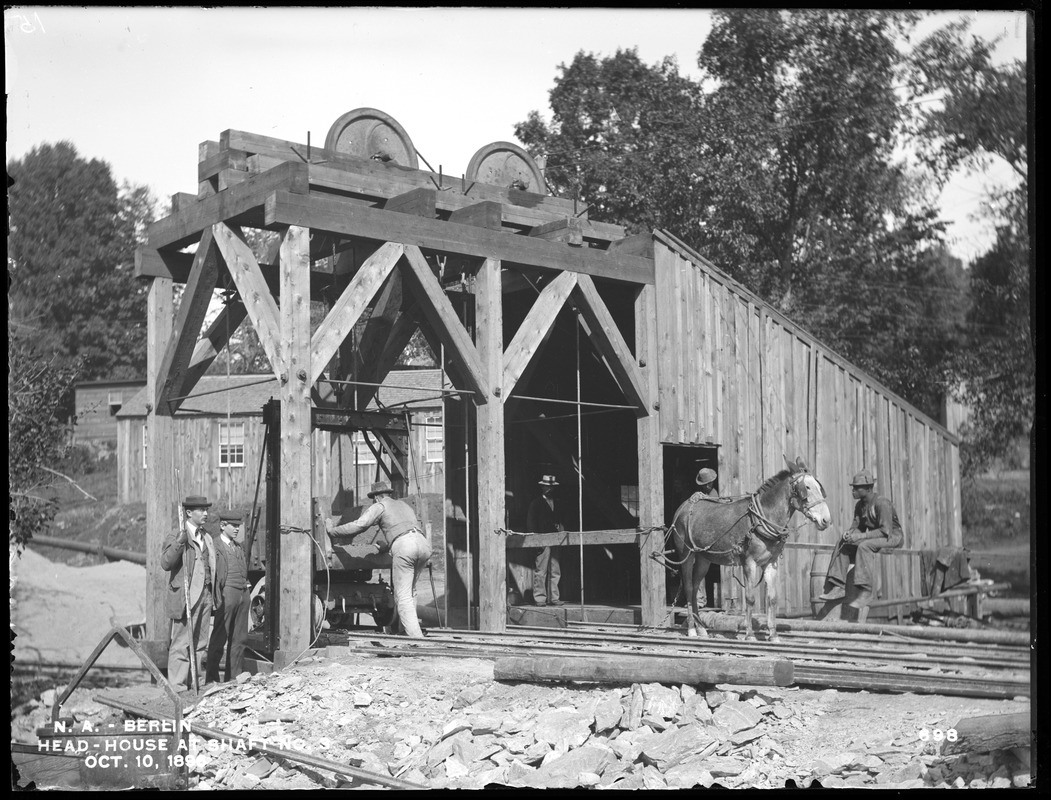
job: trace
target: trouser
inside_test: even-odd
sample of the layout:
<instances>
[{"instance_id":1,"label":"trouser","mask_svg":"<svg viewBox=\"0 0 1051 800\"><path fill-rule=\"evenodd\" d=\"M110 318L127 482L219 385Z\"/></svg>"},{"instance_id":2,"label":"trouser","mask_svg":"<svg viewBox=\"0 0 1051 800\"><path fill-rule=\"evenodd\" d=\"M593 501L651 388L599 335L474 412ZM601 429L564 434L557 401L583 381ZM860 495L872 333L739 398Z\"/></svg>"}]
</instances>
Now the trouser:
<instances>
[{"instance_id":1,"label":"trouser","mask_svg":"<svg viewBox=\"0 0 1051 800\"><path fill-rule=\"evenodd\" d=\"M559 582L560 578L559 547L546 547L539 550L536 557L533 575L533 602L539 605L549 601L553 603L559 601Z\"/></svg>"},{"instance_id":2,"label":"trouser","mask_svg":"<svg viewBox=\"0 0 1051 800\"><path fill-rule=\"evenodd\" d=\"M398 537L391 546L390 550L392 558L391 578L396 607L403 629L407 636L415 638L422 638L423 634L418 620L416 608L416 586L418 578L431 556L431 548L425 536L420 531L411 531Z\"/></svg>"},{"instance_id":3,"label":"trouser","mask_svg":"<svg viewBox=\"0 0 1051 800\"><path fill-rule=\"evenodd\" d=\"M216 612L208 645L206 679L210 682L219 682L219 663L225 647L227 654L223 680L228 681L242 672L248 632L250 607L250 590L246 587L241 589L223 588L223 604Z\"/></svg>"},{"instance_id":4,"label":"trouser","mask_svg":"<svg viewBox=\"0 0 1051 800\"><path fill-rule=\"evenodd\" d=\"M210 588L205 588L197 602L191 609L189 622L184 619L172 620L171 637L168 658L168 680L178 692L192 686L190 666L190 634L192 629L199 683L205 666L211 625L212 598Z\"/></svg>"},{"instance_id":5,"label":"trouser","mask_svg":"<svg viewBox=\"0 0 1051 800\"><path fill-rule=\"evenodd\" d=\"M834 549L827 576L829 582L842 586L846 585L846 577L851 561L854 561L854 586L874 589L877 575L877 559L880 550L898 548L902 542L880 537L867 539L855 544L847 543L841 539Z\"/></svg>"}]
</instances>

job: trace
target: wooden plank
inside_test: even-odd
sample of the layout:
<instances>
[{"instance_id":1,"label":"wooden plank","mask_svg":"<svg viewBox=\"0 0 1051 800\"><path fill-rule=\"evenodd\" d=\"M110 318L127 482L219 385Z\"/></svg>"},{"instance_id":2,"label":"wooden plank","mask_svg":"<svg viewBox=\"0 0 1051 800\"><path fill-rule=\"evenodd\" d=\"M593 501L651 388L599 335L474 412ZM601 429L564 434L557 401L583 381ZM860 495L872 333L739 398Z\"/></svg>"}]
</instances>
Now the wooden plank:
<instances>
[{"instance_id":1,"label":"wooden plank","mask_svg":"<svg viewBox=\"0 0 1051 800\"><path fill-rule=\"evenodd\" d=\"M170 201L170 208L172 212L176 212L197 202L197 196L189 193L176 193L171 196Z\"/></svg>"},{"instance_id":2,"label":"wooden plank","mask_svg":"<svg viewBox=\"0 0 1051 800\"><path fill-rule=\"evenodd\" d=\"M283 338L280 327L277 302L271 292L248 245L232 230L225 224L220 222L212 226L211 233L232 278L273 370L279 381L286 382L289 378L287 371L289 367L283 354L289 340Z\"/></svg>"},{"instance_id":3,"label":"wooden plank","mask_svg":"<svg viewBox=\"0 0 1051 800\"><path fill-rule=\"evenodd\" d=\"M645 626L662 625L666 607L666 572L664 567L651 556L662 554L664 543L662 526L664 503L663 469L660 439L660 416L656 411L659 395L658 313L656 309L657 287L647 286L640 289L635 302L635 326L636 348L642 380L652 401L654 412L637 418L639 525L645 533L639 537L641 622Z\"/></svg>"},{"instance_id":4,"label":"wooden plank","mask_svg":"<svg viewBox=\"0 0 1051 800\"><path fill-rule=\"evenodd\" d=\"M431 188L417 188L403 194L395 196L386 200L383 206L384 210L398 212L431 219L436 218L436 190Z\"/></svg>"},{"instance_id":5,"label":"wooden plank","mask_svg":"<svg viewBox=\"0 0 1051 800\"><path fill-rule=\"evenodd\" d=\"M229 302L225 303L219 313L205 332L195 348L186 372L188 385L194 386L205 373L248 315L243 302L233 297Z\"/></svg>"},{"instance_id":6,"label":"wooden plank","mask_svg":"<svg viewBox=\"0 0 1051 800\"><path fill-rule=\"evenodd\" d=\"M291 226L282 236L280 248L281 304L277 329L282 342L283 370L287 376L278 389L281 405L280 436L281 453L280 490L281 524L313 530L312 477L310 307L309 280L309 229ZM280 537L280 586L276 649L283 652L286 658L293 658L308 648L312 639L313 547L310 535L292 534ZM224 233L230 256L239 263L236 271L254 272L259 279L258 268L247 247L223 225L217 225ZM275 652L275 663L284 660ZM252 304L246 302L251 316Z\"/></svg>"},{"instance_id":7,"label":"wooden plank","mask_svg":"<svg viewBox=\"0 0 1051 800\"><path fill-rule=\"evenodd\" d=\"M396 242L461 255L495 258L512 264L577 272L638 284L653 282L653 261L635 256L627 256L591 248L568 248L557 243L444 221L417 218L351 204L336 198L277 191L266 202L265 225L309 223L312 228L330 233Z\"/></svg>"},{"instance_id":8,"label":"wooden plank","mask_svg":"<svg viewBox=\"0 0 1051 800\"><path fill-rule=\"evenodd\" d=\"M388 278L376 296L367 322L354 348L351 343L346 344L340 355L341 379L352 379L373 383L382 383L381 373L385 376L394 365L398 354L393 355L394 360L382 368L379 360L391 336L391 332L403 311L402 275L396 269ZM365 409L378 391L379 386L356 386L344 396L348 403L356 396L356 407ZM400 343L399 354L418 327L414 320L405 340Z\"/></svg>"},{"instance_id":9,"label":"wooden plank","mask_svg":"<svg viewBox=\"0 0 1051 800\"><path fill-rule=\"evenodd\" d=\"M673 378L671 389L674 401L674 417L673 430L675 434L674 442L688 442L686 428L687 410L686 405L688 401L685 376L689 366L687 362L685 348L681 338L681 331L686 327L683 314L684 272L690 268L685 260L676 255L674 262L671 305L664 308L674 308L674 326L671 333L672 337L673 359L675 371L668 376Z\"/></svg>"},{"instance_id":10,"label":"wooden plank","mask_svg":"<svg viewBox=\"0 0 1051 800\"><path fill-rule=\"evenodd\" d=\"M581 220L575 217L566 217L568 218L553 221L536 226L529 231L529 236L550 241L558 241L573 246L579 247L584 245L583 224ZM649 250L652 254L652 244Z\"/></svg>"},{"instance_id":11,"label":"wooden plank","mask_svg":"<svg viewBox=\"0 0 1051 800\"><path fill-rule=\"evenodd\" d=\"M215 177L225 170L235 170L247 173L248 169L247 161L248 155L245 151L231 150L220 150L206 156L198 162L198 183Z\"/></svg>"},{"instance_id":12,"label":"wooden plank","mask_svg":"<svg viewBox=\"0 0 1051 800\"><path fill-rule=\"evenodd\" d=\"M569 272L563 272L545 286L517 330L510 344L503 355L502 384L505 398L511 396L519 380L553 325L566 300L577 284L576 274Z\"/></svg>"},{"instance_id":13,"label":"wooden plank","mask_svg":"<svg viewBox=\"0 0 1051 800\"><path fill-rule=\"evenodd\" d=\"M148 245L156 249L170 248L178 249L196 242L205 229L217 222L223 221L247 224L254 221L260 227L263 215L258 211L263 207L268 196L279 189L292 194L308 192L308 175L306 165L288 162L262 174L252 176L240 184L154 222L148 228ZM252 219L241 220L242 215Z\"/></svg>"},{"instance_id":14,"label":"wooden plank","mask_svg":"<svg viewBox=\"0 0 1051 800\"><path fill-rule=\"evenodd\" d=\"M505 412L501 389L504 361L501 269L498 261L485 259L475 275L475 332L477 351L485 381L492 392L477 409L477 460L486 467L477 470L477 491L479 590L479 630L497 632L505 630L507 618L506 553L502 538L498 533L505 525Z\"/></svg>"},{"instance_id":15,"label":"wooden plank","mask_svg":"<svg viewBox=\"0 0 1051 800\"><path fill-rule=\"evenodd\" d=\"M476 392L474 401L485 404L490 394L488 372L484 367L477 351L418 247L407 246L404 251L410 268L402 273L413 285L423 313L436 335L446 345L446 354L456 364L469 384L469 388Z\"/></svg>"},{"instance_id":16,"label":"wooden plank","mask_svg":"<svg viewBox=\"0 0 1051 800\"><path fill-rule=\"evenodd\" d=\"M574 292L579 301L578 306L590 329L590 339L607 364L629 403L636 406L636 415L641 416L650 413L650 400L635 358L628 346L589 275L579 275Z\"/></svg>"},{"instance_id":17,"label":"wooden plank","mask_svg":"<svg viewBox=\"0 0 1051 800\"><path fill-rule=\"evenodd\" d=\"M494 664L494 679L500 681L580 681L617 684L660 683L669 685L728 684L758 686L791 686L794 674L792 661L764 657L748 658L713 656L685 658L604 654L593 658L566 656L505 657L497 658Z\"/></svg>"},{"instance_id":18,"label":"wooden plank","mask_svg":"<svg viewBox=\"0 0 1051 800\"><path fill-rule=\"evenodd\" d=\"M152 400L158 396L160 368L173 327L173 287L171 281L163 278L153 278L147 292L147 371L146 380L147 414L143 430L146 437L146 466L144 499L146 504L145 544L146 550L146 629L149 640L169 641L171 632L171 622L166 606L168 591L168 573L161 568L160 560L164 541L177 521L174 513L178 488L173 461L173 421L170 415L161 413Z\"/></svg>"},{"instance_id":19,"label":"wooden plank","mask_svg":"<svg viewBox=\"0 0 1051 800\"><path fill-rule=\"evenodd\" d=\"M452 211L449 216L449 222L472 226L494 231L503 231L502 209L501 204L493 201L483 201Z\"/></svg>"},{"instance_id":20,"label":"wooden plank","mask_svg":"<svg viewBox=\"0 0 1051 800\"><path fill-rule=\"evenodd\" d=\"M316 330L311 341L311 360L312 368L311 383L316 382L332 357L357 323L362 313L381 287L404 253L404 246L387 242L369 258L356 273Z\"/></svg>"},{"instance_id":21,"label":"wooden plank","mask_svg":"<svg viewBox=\"0 0 1051 800\"><path fill-rule=\"evenodd\" d=\"M698 320L698 295L704 290L697 286L701 276L683 259L681 273L683 280L682 292L679 300L682 307L683 326L680 330L681 341L680 345L683 355L683 384L679 387L684 397L684 418L682 423L685 441L695 443L701 440L703 432L713 436L712 426L703 423L707 405L702 398L702 390L710 386L715 377L705 373L704 365L711 362L711 343L705 335L708 319ZM688 358L691 352L695 352L700 356L696 360ZM694 351L698 338L702 336L700 348Z\"/></svg>"},{"instance_id":22,"label":"wooden plank","mask_svg":"<svg viewBox=\"0 0 1051 800\"><path fill-rule=\"evenodd\" d=\"M652 259L655 253L652 233L639 233L619 239L610 242L608 249L609 251L641 256Z\"/></svg>"},{"instance_id":23,"label":"wooden plank","mask_svg":"<svg viewBox=\"0 0 1051 800\"><path fill-rule=\"evenodd\" d=\"M206 232L197 251L188 281L180 303L175 324L157 375L157 393L155 397L158 413L172 415L182 403L180 398L188 394L193 387L187 382L189 364L211 300L218 281L219 265L217 253L210 233Z\"/></svg>"}]
</instances>

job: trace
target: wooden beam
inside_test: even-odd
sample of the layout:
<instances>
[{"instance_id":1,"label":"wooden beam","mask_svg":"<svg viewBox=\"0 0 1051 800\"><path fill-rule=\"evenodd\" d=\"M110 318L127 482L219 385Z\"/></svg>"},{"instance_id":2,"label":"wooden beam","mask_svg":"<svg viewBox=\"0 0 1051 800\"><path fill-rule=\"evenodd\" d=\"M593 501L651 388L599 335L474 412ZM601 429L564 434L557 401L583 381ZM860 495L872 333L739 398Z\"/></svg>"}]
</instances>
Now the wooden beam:
<instances>
[{"instance_id":1,"label":"wooden beam","mask_svg":"<svg viewBox=\"0 0 1051 800\"><path fill-rule=\"evenodd\" d=\"M391 413L359 411L344 409L323 408L313 407L312 412L313 426L318 429L329 430L344 432L351 430L368 430L381 429L405 435L408 431L404 415Z\"/></svg>"},{"instance_id":2,"label":"wooden beam","mask_svg":"<svg viewBox=\"0 0 1051 800\"><path fill-rule=\"evenodd\" d=\"M663 553L664 545L664 534L662 530L653 530L664 523L663 463L660 439L660 419L657 411L658 387L658 339L656 297L656 287L646 286L640 289L635 301L635 323L636 347L642 383L652 401L652 413L637 418L639 526L648 533L639 539L640 569L641 615L643 626L654 627L663 624L666 605L666 568L652 557Z\"/></svg>"},{"instance_id":3,"label":"wooden beam","mask_svg":"<svg viewBox=\"0 0 1051 800\"><path fill-rule=\"evenodd\" d=\"M220 221L263 227L261 210L267 197L278 190L294 193L306 193L309 189L307 166L301 163L286 162L260 175L254 175L239 184L178 211L151 224L148 228L148 245L157 249L179 249L197 241L205 229Z\"/></svg>"},{"instance_id":4,"label":"wooden beam","mask_svg":"<svg viewBox=\"0 0 1051 800\"><path fill-rule=\"evenodd\" d=\"M225 224L220 222L211 227L216 243L221 253L264 350L279 381L285 383L290 379L287 373L289 366L284 355L285 348L291 344L284 338L280 326L277 303L272 294L248 245ZM309 347L309 329L305 346ZM306 302L309 307L309 293Z\"/></svg>"},{"instance_id":5,"label":"wooden beam","mask_svg":"<svg viewBox=\"0 0 1051 800\"><path fill-rule=\"evenodd\" d=\"M278 190L266 202L265 225L306 224L319 230L342 235L397 242L454 254L494 258L506 263L590 274L605 278L639 284L654 283L653 260L634 256L624 256L593 248L567 248L562 244L439 220L428 220L355 205L334 197L295 194Z\"/></svg>"},{"instance_id":6,"label":"wooden beam","mask_svg":"<svg viewBox=\"0 0 1051 800\"><path fill-rule=\"evenodd\" d=\"M577 247L583 246L584 242L583 229L583 223L579 218L573 217L566 218L542 224L531 229L528 236L542 239L561 242Z\"/></svg>"},{"instance_id":7,"label":"wooden beam","mask_svg":"<svg viewBox=\"0 0 1051 800\"><path fill-rule=\"evenodd\" d=\"M312 484L311 365L310 336L309 229L291 226L282 236L280 249L281 303L277 329L282 345L280 353L286 378L280 383L279 396L281 405L280 434L281 485L280 490L281 524L309 531L313 529ZM280 537L280 586L277 648L293 658L309 647L313 631L311 621L313 598L313 545L310 535L294 532ZM216 225L225 231L227 249L241 272L243 283L257 283L261 276L248 248L223 225Z\"/></svg>"},{"instance_id":8,"label":"wooden beam","mask_svg":"<svg viewBox=\"0 0 1051 800\"><path fill-rule=\"evenodd\" d=\"M607 530L576 532L578 531L563 531L552 533L507 532L506 545L508 549L537 548L553 546L607 545L612 544L639 544L641 535L638 529L614 529Z\"/></svg>"},{"instance_id":9,"label":"wooden beam","mask_svg":"<svg viewBox=\"0 0 1051 800\"><path fill-rule=\"evenodd\" d=\"M599 657L559 656L509 657L497 658L494 664L494 679L500 681L577 681L612 684L659 683L672 686L728 684L754 686L790 686L794 678L793 662L785 659L707 656L689 658L603 654Z\"/></svg>"},{"instance_id":10,"label":"wooden beam","mask_svg":"<svg viewBox=\"0 0 1051 800\"><path fill-rule=\"evenodd\" d=\"M623 255L629 254L652 259L654 255L653 235L649 233L640 233L610 242L608 250L612 252L619 253Z\"/></svg>"},{"instance_id":11,"label":"wooden beam","mask_svg":"<svg viewBox=\"0 0 1051 800\"><path fill-rule=\"evenodd\" d=\"M208 154L198 162L198 181L204 181L214 177L224 170L238 170L248 173L247 161L248 155L245 151L231 150L220 150L212 154Z\"/></svg>"},{"instance_id":12,"label":"wooden beam","mask_svg":"<svg viewBox=\"0 0 1051 800\"><path fill-rule=\"evenodd\" d=\"M399 286L395 297L389 298L382 307L378 302L361 338L356 355L358 367L356 373L359 380L375 384L381 383L394 366L415 332L420 327L415 315L418 305L410 299L406 303ZM353 388L357 393L357 406L365 409L378 392L379 386L358 386ZM384 293L396 282L400 284L401 276L395 271L384 288Z\"/></svg>"},{"instance_id":13,"label":"wooden beam","mask_svg":"<svg viewBox=\"0 0 1051 800\"><path fill-rule=\"evenodd\" d=\"M1009 714L998 714L964 718L958 721L954 727L957 735L955 741L945 743L941 752L946 755L962 753L984 753L996 750L1008 750L1016 748L1031 748L1035 737L1035 719L1031 711Z\"/></svg>"},{"instance_id":14,"label":"wooden beam","mask_svg":"<svg viewBox=\"0 0 1051 800\"><path fill-rule=\"evenodd\" d=\"M383 210L393 211L431 219L436 218L436 190L428 188L417 188L400 195L389 198L383 203Z\"/></svg>"},{"instance_id":15,"label":"wooden beam","mask_svg":"<svg viewBox=\"0 0 1051 800\"><path fill-rule=\"evenodd\" d=\"M242 302L235 298L225 304L196 346L187 369L188 384L195 385L214 361L247 316L247 312Z\"/></svg>"},{"instance_id":16,"label":"wooden beam","mask_svg":"<svg viewBox=\"0 0 1051 800\"><path fill-rule=\"evenodd\" d=\"M359 269L313 335L311 343L312 383L316 381L347 336L357 323L362 313L385 281L404 252L403 245L387 243L377 250Z\"/></svg>"},{"instance_id":17,"label":"wooden beam","mask_svg":"<svg viewBox=\"0 0 1051 800\"><path fill-rule=\"evenodd\" d=\"M160 414L172 415L182 403L181 399L194 388L188 381L187 370L214 291L217 285L219 268L218 254L211 233L206 233L199 245L187 284L180 303L174 328L157 374L157 393L153 399Z\"/></svg>"},{"instance_id":18,"label":"wooden beam","mask_svg":"<svg viewBox=\"0 0 1051 800\"><path fill-rule=\"evenodd\" d=\"M423 313L434 332L445 345L448 355L458 367L474 392L476 402L485 403L490 395L488 374L473 343L465 330L418 247L406 246L405 253L409 268L403 271L403 275L412 284Z\"/></svg>"},{"instance_id":19,"label":"wooden beam","mask_svg":"<svg viewBox=\"0 0 1051 800\"><path fill-rule=\"evenodd\" d=\"M451 222L498 231L503 230L502 208L500 203L492 201L483 201L450 212L449 221Z\"/></svg>"},{"instance_id":20,"label":"wooden beam","mask_svg":"<svg viewBox=\"0 0 1051 800\"><path fill-rule=\"evenodd\" d=\"M501 383L503 371L503 327L501 270L499 261L487 259L480 265L475 278L475 339L486 383L492 392L478 408L476 434L478 463L486 466L477 470L477 496L479 581L478 594L480 631L501 632L505 629L507 612L506 555L503 538L498 533L505 525L505 413Z\"/></svg>"},{"instance_id":21,"label":"wooden beam","mask_svg":"<svg viewBox=\"0 0 1051 800\"><path fill-rule=\"evenodd\" d=\"M587 275L580 275L573 295L579 299L578 306L590 329L590 339L606 361L628 402L637 407L637 417L649 414L649 393L635 360L616 324L601 298L591 278Z\"/></svg>"},{"instance_id":22,"label":"wooden beam","mask_svg":"<svg viewBox=\"0 0 1051 800\"><path fill-rule=\"evenodd\" d=\"M150 640L167 642L171 635L171 622L166 606L168 587L168 573L161 568L160 560L164 542L176 520L175 514L177 489L175 468L173 462L173 421L170 415L160 413L156 401L161 383L160 369L173 326L173 286L171 281L163 278L153 278L147 293L147 365L145 445L146 461L145 490L146 516L146 555L147 635Z\"/></svg>"},{"instance_id":23,"label":"wooden beam","mask_svg":"<svg viewBox=\"0 0 1051 800\"><path fill-rule=\"evenodd\" d=\"M566 300L577 284L577 276L570 272L563 272L545 286L516 332L503 357L502 383L506 396L511 396L519 380L553 325Z\"/></svg>"}]
</instances>

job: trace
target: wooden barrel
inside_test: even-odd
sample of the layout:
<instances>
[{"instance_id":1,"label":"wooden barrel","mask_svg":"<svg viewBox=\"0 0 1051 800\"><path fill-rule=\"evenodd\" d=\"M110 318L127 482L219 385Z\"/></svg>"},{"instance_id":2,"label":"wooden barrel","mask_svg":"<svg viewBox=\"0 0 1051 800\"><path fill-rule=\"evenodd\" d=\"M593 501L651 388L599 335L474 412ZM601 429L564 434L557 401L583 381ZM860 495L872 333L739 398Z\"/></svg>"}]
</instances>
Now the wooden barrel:
<instances>
[{"instance_id":1,"label":"wooden barrel","mask_svg":"<svg viewBox=\"0 0 1051 800\"><path fill-rule=\"evenodd\" d=\"M816 598L824 592L824 586L827 576L828 567L831 557L817 550L812 558L810 574L810 598L813 616L815 620L824 606L824 602Z\"/></svg>"}]
</instances>

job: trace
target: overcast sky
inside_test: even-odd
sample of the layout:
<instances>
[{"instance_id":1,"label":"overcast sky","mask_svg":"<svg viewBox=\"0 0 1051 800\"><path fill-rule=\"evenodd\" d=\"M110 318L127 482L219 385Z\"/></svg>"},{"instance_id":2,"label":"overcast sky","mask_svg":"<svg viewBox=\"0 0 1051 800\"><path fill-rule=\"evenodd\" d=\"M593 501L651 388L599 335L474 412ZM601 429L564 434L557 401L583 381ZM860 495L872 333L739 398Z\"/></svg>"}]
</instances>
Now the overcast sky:
<instances>
[{"instance_id":1,"label":"overcast sky","mask_svg":"<svg viewBox=\"0 0 1051 800\"><path fill-rule=\"evenodd\" d=\"M197 145L231 128L301 142L323 143L328 129L341 114L359 107L377 108L400 122L425 160L451 176L462 174L475 151L494 141L514 141L513 125L534 109L549 117L547 98L561 64L569 64L580 49L604 56L635 46L642 61L652 65L667 55L676 55L681 72L696 76L696 54L711 28L710 11L690 9L611 10L607 9L286 8L224 9L25 6L5 9L5 57L8 124L7 158L19 158L34 146L69 139L84 157L107 160L117 180L148 185L162 200L177 192L196 192ZM998 169L994 174L956 181L943 198L943 213L958 221L949 234L954 253L969 259L990 242L992 234L967 221L985 186L1009 175ZM1025 59L1025 21L1021 13L969 12L945 14L943 21L965 15L984 39L1005 33L998 60Z\"/></svg>"}]
</instances>

